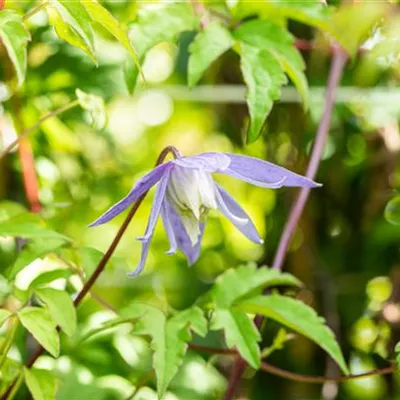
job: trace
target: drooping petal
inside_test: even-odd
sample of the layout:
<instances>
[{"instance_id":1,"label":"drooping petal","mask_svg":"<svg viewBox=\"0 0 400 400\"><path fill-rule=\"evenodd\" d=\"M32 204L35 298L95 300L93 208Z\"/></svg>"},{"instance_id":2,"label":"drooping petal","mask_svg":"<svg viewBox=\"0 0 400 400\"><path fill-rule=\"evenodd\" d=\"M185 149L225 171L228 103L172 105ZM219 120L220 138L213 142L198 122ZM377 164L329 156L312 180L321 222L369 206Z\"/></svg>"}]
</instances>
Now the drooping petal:
<instances>
[{"instance_id":1,"label":"drooping petal","mask_svg":"<svg viewBox=\"0 0 400 400\"><path fill-rule=\"evenodd\" d=\"M175 164L185 168L195 169L199 169L208 172L222 172L228 168L231 162L229 156L223 153L210 152L208 153L204 153L193 156L182 157L172 161Z\"/></svg>"},{"instance_id":2,"label":"drooping petal","mask_svg":"<svg viewBox=\"0 0 400 400\"><path fill-rule=\"evenodd\" d=\"M142 241L142 248L140 261L137 267L133 272L128 275L131 277L133 277L139 274L143 270L147 257L150 243L154 233L155 228L162 206L165 195L165 193L169 178L169 171L162 177L162 178L157 188L150 215L144 236L138 239Z\"/></svg>"},{"instance_id":3,"label":"drooping petal","mask_svg":"<svg viewBox=\"0 0 400 400\"><path fill-rule=\"evenodd\" d=\"M230 158L231 162L227 169L219 172L232 176L257 186L272 188L278 188L283 186L315 188L321 185L307 178L292 172L284 168L269 162L251 157L247 156L223 153Z\"/></svg>"},{"instance_id":4,"label":"drooping petal","mask_svg":"<svg viewBox=\"0 0 400 400\"><path fill-rule=\"evenodd\" d=\"M199 234L198 238L197 243L193 246L191 241L181 221L179 216L170 204L165 200L165 210L167 214L173 230L175 239L178 247L186 256L190 265L196 262L199 256L200 252L200 248L202 237L204 233L205 224L202 222L199 223Z\"/></svg>"},{"instance_id":5,"label":"drooping petal","mask_svg":"<svg viewBox=\"0 0 400 400\"><path fill-rule=\"evenodd\" d=\"M262 244L263 242L258 233L253 223L250 218L247 214L242 208L223 188L216 184L217 194L217 200L220 211L235 225L237 229L241 232L249 239L254 242L258 244ZM238 217L241 221L245 220L246 222L244 224L240 222L238 224Z\"/></svg>"},{"instance_id":6,"label":"drooping petal","mask_svg":"<svg viewBox=\"0 0 400 400\"><path fill-rule=\"evenodd\" d=\"M139 199L139 197L157 183L173 166L172 162L168 162L158 166L151 171L136 182L134 186L127 196L122 199L107 211L95 221L89 225L91 227L100 225L105 223L112 219L124 211L128 207L132 204Z\"/></svg>"},{"instance_id":7,"label":"drooping petal","mask_svg":"<svg viewBox=\"0 0 400 400\"><path fill-rule=\"evenodd\" d=\"M164 201L161 210L161 216L166 233L170 243L170 249L165 253L169 255L175 254L178 248L176 240L175 235L170 218L165 199Z\"/></svg>"}]
</instances>

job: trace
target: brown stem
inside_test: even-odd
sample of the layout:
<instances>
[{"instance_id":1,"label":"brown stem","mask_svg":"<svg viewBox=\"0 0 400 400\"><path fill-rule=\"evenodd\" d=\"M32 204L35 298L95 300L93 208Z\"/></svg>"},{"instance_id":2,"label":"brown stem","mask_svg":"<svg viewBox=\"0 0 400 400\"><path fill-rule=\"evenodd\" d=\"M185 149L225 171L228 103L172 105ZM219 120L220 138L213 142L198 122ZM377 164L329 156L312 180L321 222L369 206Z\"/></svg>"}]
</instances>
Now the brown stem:
<instances>
[{"instance_id":1,"label":"brown stem","mask_svg":"<svg viewBox=\"0 0 400 400\"><path fill-rule=\"evenodd\" d=\"M316 138L307 170L306 176L311 179L315 178L323 152L327 136L329 131L336 89L340 82L341 78L347 59L346 53L340 47L335 47L335 49L330 70L326 95L326 99L323 114L316 134ZM275 269L281 269L287 252L288 247L296 227L301 216L310 193L310 189L306 188L302 188L299 193L289 214L289 216L281 236L272 266ZM233 397L245 368L246 364L240 357L233 364L227 390L225 394L224 400L231 400ZM259 315L255 319L256 327L260 329L265 317Z\"/></svg>"},{"instance_id":2,"label":"brown stem","mask_svg":"<svg viewBox=\"0 0 400 400\"><path fill-rule=\"evenodd\" d=\"M86 295L91 289L98 278L104 269L111 257L120 241L128 226L148 192L147 191L134 203L128 215L121 226L105 254L90 277L76 297L74 301L75 308L78 306ZM156 166L162 163L168 154L172 153L174 157L179 157L179 152L174 146L165 147L157 159ZM35 353L29 358L25 365L28 368L32 367L38 358L44 353L45 349L41 346L39 346ZM7 400L15 383L15 381L9 388L2 398L2 400Z\"/></svg>"}]
</instances>

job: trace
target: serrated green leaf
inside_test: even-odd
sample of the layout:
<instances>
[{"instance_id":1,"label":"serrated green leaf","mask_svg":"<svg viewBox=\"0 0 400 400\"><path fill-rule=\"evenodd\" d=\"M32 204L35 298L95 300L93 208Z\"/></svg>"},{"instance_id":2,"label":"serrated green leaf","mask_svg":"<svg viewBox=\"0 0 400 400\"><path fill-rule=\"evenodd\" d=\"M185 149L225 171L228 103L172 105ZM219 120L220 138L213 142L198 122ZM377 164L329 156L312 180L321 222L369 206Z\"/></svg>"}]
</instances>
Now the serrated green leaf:
<instances>
[{"instance_id":1,"label":"serrated green leaf","mask_svg":"<svg viewBox=\"0 0 400 400\"><path fill-rule=\"evenodd\" d=\"M256 291L260 292L264 289L277 286L300 286L301 282L297 278L290 274L281 272L267 267L261 267L259 268L255 265L244 265L234 269L229 269L217 278L212 288L201 300L203 303L207 299L214 302L217 308L229 308L234 302L243 297L250 294L254 296Z\"/></svg>"},{"instance_id":2,"label":"serrated green leaf","mask_svg":"<svg viewBox=\"0 0 400 400\"><path fill-rule=\"evenodd\" d=\"M122 312L123 317L138 318L133 330L133 334L146 335L152 336L152 348L154 351L153 366L157 377L157 390L159 398L163 398L169 383L175 375L188 347L187 343L191 340L192 336L190 330L194 331L200 335L204 336L207 331L207 321L199 308L195 307L179 312L168 320L165 315L160 309L146 304L134 303Z\"/></svg>"},{"instance_id":3,"label":"serrated green leaf","mask_svg":"<svg viewBox=\"0 0 400 400\"><path fill-rule=\"evenodd\" d=\"M65 41L71 45L80 49L84 51L94 62L97 66L97 59L95 54L92 48L88 46L86 42L78 32L73 26L64 21L59 12L55 7L48 6L46 9L49 16L49 20L50 24L54 27L55 31L59 38Z\"/></svg>"},{"instance_id":4,"label":"serrated green leaf","mask_svg":"<svg viewBox=\"0 0 400 400\"><path fill-rule=\"evenodd\" d=\"M360 10L357 4L350 3L340 7L332 18L330 30L332 34L341 45L348 51L351 56L354 56L362 42L366 39L371 30L389 11L388 4L384 2L364 2L362 9L362 18L360 18Z\"/></svg>"},{"instance_id":5,"label":"serrated green leaf","mask_svg":"<svg viewBox=\"0 0 400 400\"><path fill-rule=\"evenodd\" d=\"M21 16L12 10L0 10L0 37L7 51L9 57L15 69L17 77L18 83L20 86L22 84L25 78L27 62L27 43L30 39L30 34L24 24Z\"/></svg>"},{"instance_id":6,"label":"serrated green leaf","mask_svg":"<svg viewBox=\"0 0 400 400\"><path fill-rule=\"evenodd\" d=\"M0 309L0 328L1 326L5 321L5 320L9 318L12 314L10 311L4 309Z\"/></svg>"},{"instance_id":7,"label":"serrated green leaf","mask_svg":"<svg viewBox=\"0 0 400 400\"><path fill-rule=\"evenodd\" d=\"M187 31L192 31L199 28L199 20L195 15L192 7L188 4L183 2L169 4L162 8L154 9L141 10L135 23L130 26L129 33L129 37L136 51L141 64L143 62L146 52L158 43L176 41L180 33ZM127 60L124 73L128 88L133 91L135 87L138 74L137 66L129 60Z\"/></svg>"},{"instance_id":8,"label":"serrated green leaf","mask_svg":"<svg viewBox=\"0 0 400 400\"><path fill-rule=\"evenodd\" d=\"M24 215L19 215L6 221L0 223L0 236L17 236L25 238L50 238L62 240L66 241L70 241L70 239L63 235L51 230L44 227L41 224L36 222L36 215L31 219L35 222L31 222L28 215Z\"/></svg>"},{"instance_id":9,"label":"serrated green leaf","mask_svg":"<svg viewBox=\"0 0 400 400\"><path fill-rule=\"evenodd\" d=\"M207 68L219 57L225 52L233 46L233 38L230 32L224 26L216 22L210 24L202 31L197 34L189 49L190 53L188 64L188 84L190 88L196 85Z\"/></svg>"},{"instance_id":10,"label":"serrated green leaf","mask_svg":"<svg viewBox=\"0 0 400 400\"><path fill-rule=\"evenodd\" d=\"M97 1L95 0L86 0L82 2L87 11L92 19L98 23L102 26L120 42L128 51L132 57L139 69L140 68L140 64L139 60L131 43L129 39L127 31L122 27L118 20L114 18L112 14Z\"/></svg>"},{"instance_id":11,"label":"serrated green leaf","mask_svg":"<svg viewBox=\"0 0 400 400\"><path fill-rule=\"evenodd\" d=\"M60 349L59 338L58 332L56 330L56 326L49 314L44 309L37 307L25 307L17 313L19 319L22 324L43 347L54 357L58 357Z\"/></svg>"},{"instance_id":12,"label":"serrated green leaf","mask_svg":"<svg viewBox=\"0 0 400 400\"><path fill-rule=\"evenodd\" d=\"M55 239L50 238L43 240L38 240L32 241L25 246L21 251L17 259L7 274L8 279L13 279L21 270L32 262L36 259L42 257L59 249L66 244L66 240Z\"/></svg>"},{"instance_id":13,"label":"serrated green leaf","mask_svg":"<svg viewBox=\"0 0 400 400\"><path fill-rule=\"evenodd\" d=\"M36 369L32 369L24 368L24 373L25 381L30 392L34 400L54 400L56 396L57 388L57 381L53 373L47 370Z\"/></svg>"},{"instance_id":14,"label":"serrated green leaf","mask_svg":"<svg viewBox=\"0 0 400 400\"><path fill-rule=\"evenodd\" d=\"M260 334L251 318L244 312L236 309L235 309L216 309L213 314L210 329L215 330L224 330L226 344L231 349L236 348L240 354L253 368L258 369L260 365L260 349L258 343L261 339Z\"/></svg>"},{"instance_id":15,"label":"serrated green leaf","mask_svg":"<svg viewBox=\"0 0 400 400\"><path fill-rule=\"evenodd\" d=\"M94 38L91 23L91 18L85 8L80 1L60 0L52 0L52 4L58 11L60 15L64 22L72 27L75 32L77 32L82 39L89 50L91 54L95 54L94 42Z\"/></svg>"},{"instance_id":16,"label":"serrated green leaf","mask_svg":"<svg viewBox=\"0 0 400 400\"><path fill-rule=\"evenodd\" d=\"M250 144L260 136L267 117L272 108L273 101L279 99L280 95L280 87L286 83L286 77L280 65L270 53L252 46L241 44L241 67L243 75L247 88L247 93L246 97L250 116L250 122L247 136L247 140Z\"/></svg>"},{"instance_id":17,"label":"serrated green leaf","mask_svg":"<svg viewBox=\"0 0 400 400\"><path fill-rule=\"evenodd\" d=\"M100 97L92 94L89 94L79 89L76 89L76 93L80 106L84 109L88 111L91 118L91 122L95 129L101 130L106 126L107 122L107 116L105 108L104 100Z\"/></svg>"},{"instance_id":18,"label":"serrated green leaf","mask_svg":"<svg viewBox=\"0 0 400 400\"><path fill-rule=\"evenodd\" d=\"M248 313L259 314L272 319L297 332L305 336L313 341L325 350L338 364L344 373L348 374L349 372L340 348L335 338L333 333L327 325L322 317L318 316L315 310L298 300L285 296L275 295L265 296L257 296L253 298L243 300L241 303L236 305L237 308Z\"/></svg>"},{"instance_id":19,"label":"serrated green leaf","mask_svg":"<svg viewBox=\"0 0 400 400\"><path fill-rule=\"evenodd\" d=\"M299 92L303 102L304 108L307 109L309 102L309 92L307 80L304 73L305 65L304 61L300 53L294 45L294 38L288 31L268 21L260 20L253 20L240 26L235 32L235 37L241 41L255 47L268 51L280 64L283 69L292 81Z\"/></svg>"},{"instance_id":20,"label":"serrated green leaf","mask_svg":"<svg viewBox=\"0 0 400 400\"><path fill-rule=\"evenodd\" d=\"M53 320L67 335L72 336L75 332L77 323L75 306L67 292L58 290L51 288L42 288L35 290L36 295L48 306L49 313Z\"/></svg>"}]
</instances>

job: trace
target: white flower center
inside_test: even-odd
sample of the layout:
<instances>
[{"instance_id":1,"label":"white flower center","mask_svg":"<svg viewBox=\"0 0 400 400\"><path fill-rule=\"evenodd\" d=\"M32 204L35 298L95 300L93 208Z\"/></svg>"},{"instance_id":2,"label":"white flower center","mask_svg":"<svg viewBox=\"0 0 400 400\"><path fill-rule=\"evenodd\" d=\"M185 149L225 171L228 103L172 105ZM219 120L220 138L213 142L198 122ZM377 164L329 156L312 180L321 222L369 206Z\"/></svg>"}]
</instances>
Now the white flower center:
<instances>
[{"instance_id":1,"label":"white flower center","mask_svg":"<svg viewBox=\"0 0 400 400\"><path fill-rule=\"evenodd\" d=\"M168 200L175 210L180 216L184 227L193 245L197 243L200 233L199 221L202 221L210 209L217 209L215 186L210 173L196 169L184 168L176 165L172 170L166 191L166 195Z\"/></svg>"}]
</instances>

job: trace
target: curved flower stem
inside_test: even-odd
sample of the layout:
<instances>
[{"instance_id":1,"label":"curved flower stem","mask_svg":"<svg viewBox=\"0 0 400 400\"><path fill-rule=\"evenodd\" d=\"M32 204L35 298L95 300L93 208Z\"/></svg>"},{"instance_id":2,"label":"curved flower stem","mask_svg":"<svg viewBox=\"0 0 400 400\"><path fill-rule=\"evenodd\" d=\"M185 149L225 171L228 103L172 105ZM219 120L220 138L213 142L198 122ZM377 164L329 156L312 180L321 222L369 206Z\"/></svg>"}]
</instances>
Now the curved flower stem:
<instances>
[{"instance_id":1,"label":"curved flower stem","mask_svg":"<svg viewBox=\"0 0 400 400\"><path fill-rule=\"evenodd\" d=\"M329 76L324 109L322 117L316 134L316 138L307 170L306 176L314 181L318 169L323 152L330 125L336 90L340 82L344 67L347 61L347 55L342 48L336 46L334 49L332 62ZM274 258L272 266L274 269L281 270L289 244L299 220L301 216L310 193L310 189L306 188L302 188L293 205L279 242L277 251ZM242 358L238 357L232 367L232 371L230 376L227 390L222 400L232 400L247 363ZM255 322L259 330L264 320L263 316L256 316Z\"/></svg>"},{"instance_id":2,"label":"curved flower stem","mask_svg":"<svg viewBox=\"0 0 400 400\"><path fill-rule=\"evenodd\" d=\"M25 21L49 5L50 5L50 3L49 1L45 1L30 10L22 17L23 21Z\"/></svg>"},{"instance_id":3,"label":"curved flower stem","mask_svg":"<svg viewBox=\"0 0 400 400\"><path fill-rule=\"evenodd\" d=\"M35 130L44 122L50 118L54 116L58 115L79 105L79 100L75 100L55 110L50 112L41 118L32 126L26 129L11 143L4 149L0 153L0 160L16 147L15 146L20 142L21 138L22 139Z\"/></svg>"},{"instance_id":4,"label":"curved flower stem","mask_svg":"<svg viewBox=\"0 0 400 400\"><path fill-rule=\"evenodd\" d=\"M134 204L114 238L108 249L100 261L96 268L74 300L74 306L77 307L91 289L103 271L114 252L128 226L148 192L147 190ZM172 146L167 146L160 154L156 162L156 166L162 163L169 153L172 153L174 157L178 157L179 153L176 148ZM37 350L32 355L25 364L26 368L32 367L36 361L46 350L40 345ZM19 378L18 381L14 382L0 400L10 400L11 393L13 393L17 382L19 382Z\"/></svg>"}]
</instances>

